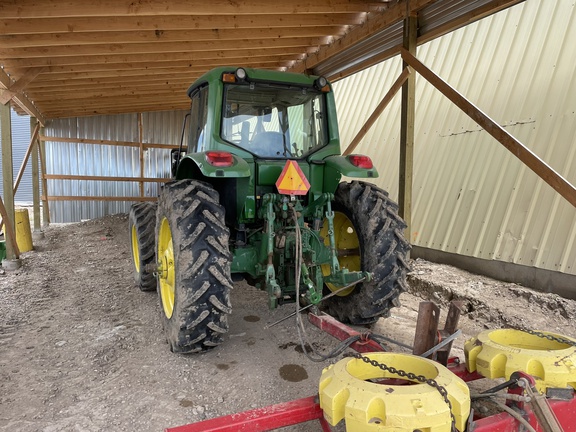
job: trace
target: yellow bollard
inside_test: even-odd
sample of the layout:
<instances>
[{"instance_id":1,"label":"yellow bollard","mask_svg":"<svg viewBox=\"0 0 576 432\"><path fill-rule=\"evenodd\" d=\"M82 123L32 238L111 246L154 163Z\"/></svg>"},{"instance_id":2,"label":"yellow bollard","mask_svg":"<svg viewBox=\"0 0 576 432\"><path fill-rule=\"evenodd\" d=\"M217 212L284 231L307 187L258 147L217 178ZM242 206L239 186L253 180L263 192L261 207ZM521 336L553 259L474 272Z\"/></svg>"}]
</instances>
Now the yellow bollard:
<instances>
[{"instance_id":1,"label":"yellow bollard","mask_svg":"<svg viewBox=\"0 0 576 432\"><path fill-rule=\"evenodd\" d=\"M29 217L28 211L25 209L15 209L15 222L16 238L18 247L21 253L33 250L32 238L31 233Z\"/></svg>"}]
</instances>

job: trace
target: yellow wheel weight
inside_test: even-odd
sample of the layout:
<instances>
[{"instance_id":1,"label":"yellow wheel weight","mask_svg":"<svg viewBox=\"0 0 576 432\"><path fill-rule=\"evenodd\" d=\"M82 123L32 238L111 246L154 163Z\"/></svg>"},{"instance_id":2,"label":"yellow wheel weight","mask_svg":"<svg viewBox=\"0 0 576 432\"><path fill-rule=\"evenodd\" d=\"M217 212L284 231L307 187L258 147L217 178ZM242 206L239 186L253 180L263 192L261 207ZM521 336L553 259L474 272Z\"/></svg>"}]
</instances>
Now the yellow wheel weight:
<instances>
[{"instance_id":1,"label":"yellow wheel weight","mask_svg":"<svg viewBox=\"0 0 576 432\"><path fill-rule=\"evenodd\" d=\"M565 387L570 386L576 389L576 348L569 343L549 339L518 330L510 329L486 330L474 338L467 341L464 346L467 369L471 372L476 371L484 377L493 379L502 377L508 380L513 372L520 371L530 374L536 378L536 387L538 391L543 393L549 387ZM562 335L546 332L540 332L545 335L562 340L576 342L575 340Z\"/></svg>"},{"instance_id":2,"label":"yellow wheel weight","mask_svg":"<svg viewBox=\"0 0 576 432\"><path fill-rule=\"evenodd\" d=\"M174 257L172 234L168 220L164 218L161 223L158 239L158 248L157 255L159 263L158 272L161 299L164 312L167 318L171 318L174 310L175 298L175 280Z\"/></svg>"},{"instance_id":3,"label":"yellow wheel weight","mask_svg":"<svg viewBox=\"0 0 576 432\"><path fill-rule=\"evenodd\" d=\"M398 432L412 432L416 430L424 430L428 432L451 432L451 419L449 407L437 389L427 384L404 378L411 385L396 385L372 382L367 380L396 379L401 377L355 358L342 360L324 369L319 384L320 404L327 421L334 426L344 419L347 432L364 432L375 431ZM371 359L394 368L432 379L447 390L458 431L464 431L470 410L470 402L469 389L463 381L443 366L430 360L408 354L390 353L371 353L363 355Z\"/></svg>"}]
</instances>

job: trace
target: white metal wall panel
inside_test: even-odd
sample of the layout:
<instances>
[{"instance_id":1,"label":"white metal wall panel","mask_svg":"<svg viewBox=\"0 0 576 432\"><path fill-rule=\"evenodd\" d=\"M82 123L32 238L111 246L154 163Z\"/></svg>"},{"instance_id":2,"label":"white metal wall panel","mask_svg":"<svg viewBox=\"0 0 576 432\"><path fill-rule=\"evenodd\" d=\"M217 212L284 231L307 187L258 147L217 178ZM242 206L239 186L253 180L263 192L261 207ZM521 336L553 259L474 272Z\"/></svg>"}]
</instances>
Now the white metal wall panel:
<instances>
[{"instance_id":1,"label":"white metal wall panel","mask_svg":"<svg viewBox=\"0 0 576 432\"><path fill-rule=\"evenodd\" d=\"M497 260L576 274L576 209L485 132L422 78L417 76L415 164L412 241L416 245L469 256ZM417 57L505 128L572 183L576 183L576 7L570 0L546 1L528 0L520 4L419 47ZM343 145L350 141L401 71L401 59L395 58L335 84ZM356 151L372 155L381 175L376 182L397 197L400 98L398 94Z\"/></svg>"}]
</instances>

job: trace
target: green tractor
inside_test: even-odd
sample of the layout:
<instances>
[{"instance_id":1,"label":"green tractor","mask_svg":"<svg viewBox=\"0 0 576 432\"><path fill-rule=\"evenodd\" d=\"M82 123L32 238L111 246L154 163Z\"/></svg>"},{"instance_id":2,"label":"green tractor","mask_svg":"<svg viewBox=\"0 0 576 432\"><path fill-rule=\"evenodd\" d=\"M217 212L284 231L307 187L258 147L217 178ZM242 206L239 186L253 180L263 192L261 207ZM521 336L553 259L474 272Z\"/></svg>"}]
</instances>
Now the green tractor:
<instances>
[{"instance_id":1,"label":"green tractor","mask_svg":"<svg viewBox=\"0 0 576 432\"><path fill-rule=\"evenodd\" d=\"M277 71L222 67L206 73L189 88L188 94L192 101L188 125L188 145L173 151L172 181L161 188L157 203L143 202L132 206L129 217L135 280L143 291L158 289L165 332L172 351L183 353L199 352L219 345L228 329L227 315L231 313L230 292L234 281L243 279L267 292L271 309L288 302L318 306L343 322L360 325L368 324L388 315L391 307L399 305L398 296L406 287L408 241L404 237L405 224L387 193L370 183L361 181L341 182L342 176L371 179L378 175L369 157L360 155L341 156L335 104L332 88L325 78Z\"/></svg>"}]
</instances>

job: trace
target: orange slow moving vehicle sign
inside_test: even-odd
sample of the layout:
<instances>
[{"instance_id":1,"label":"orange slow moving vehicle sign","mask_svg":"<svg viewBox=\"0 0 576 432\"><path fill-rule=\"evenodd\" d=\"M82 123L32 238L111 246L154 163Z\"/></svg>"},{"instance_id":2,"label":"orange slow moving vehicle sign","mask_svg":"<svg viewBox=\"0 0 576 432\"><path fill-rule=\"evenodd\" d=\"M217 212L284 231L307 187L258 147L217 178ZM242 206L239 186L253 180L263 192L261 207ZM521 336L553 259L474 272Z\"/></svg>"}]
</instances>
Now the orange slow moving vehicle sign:
<instances>
[{"instance_id":1,"label":"orange slow moving vehicle sign","mask_svg":"<svg viewBox=\"0 0 576 432\"><path fill-rule=\"evenodd\" d=\"M280 194L291 195L306 195L310 187L308 180L299 166L294 160L288 160L276 183L276 186Z\"/></svg>"}]
</instances>

